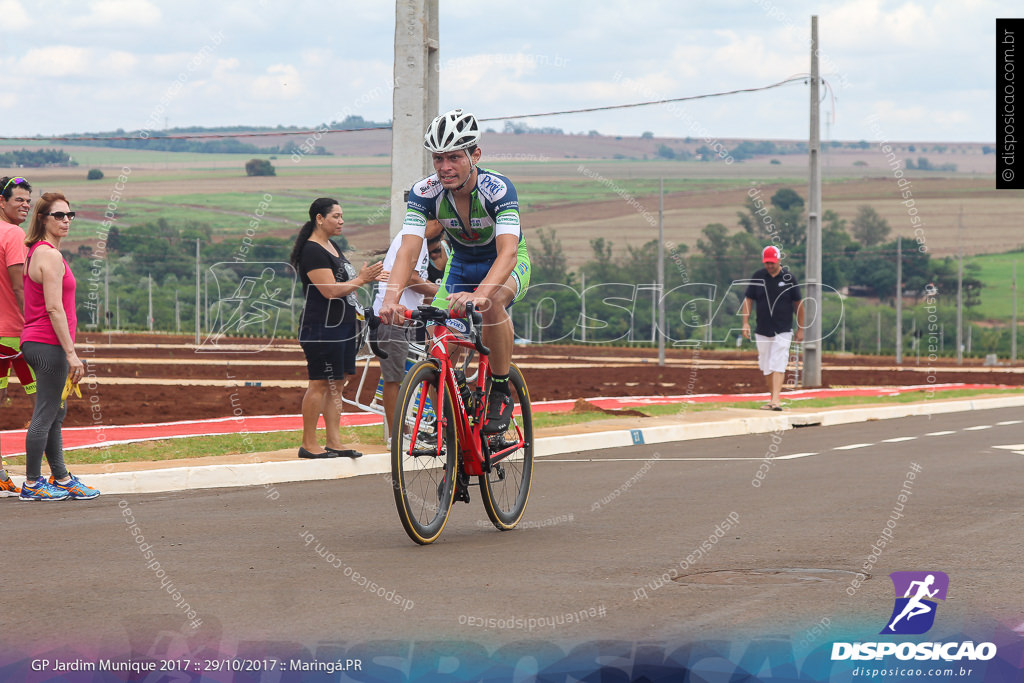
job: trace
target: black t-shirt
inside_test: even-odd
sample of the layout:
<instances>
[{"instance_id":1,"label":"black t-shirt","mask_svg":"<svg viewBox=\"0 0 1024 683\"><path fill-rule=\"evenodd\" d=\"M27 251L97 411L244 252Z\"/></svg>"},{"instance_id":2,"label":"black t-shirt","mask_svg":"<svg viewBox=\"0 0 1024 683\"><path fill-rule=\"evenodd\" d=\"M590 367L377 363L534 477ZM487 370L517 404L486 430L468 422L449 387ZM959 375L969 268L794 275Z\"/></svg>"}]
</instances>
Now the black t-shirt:
<instances>
[{"instance_id":1,"label":"black t-shirt","mask_svg":"<svg viewBox=\"0 0 1024 683\"><path fill-rule=\"evenodd\" d=\"M756 319L755 333L764 336L769 336L792 331L794 314L796 305L802 298L797 280L784 266L777 277L772 277L765 268L755 272L751 278L745 293L745 298L755 301Z\"/></svg>"},{"instance_id":2,"label":"black t-shirt","mask_svg":"<svg viewBox=\"0 0 1024 683\"><path fill-rule=\"evenodd\" d=\"M304 297L304 305L300 323L301 339L342 339L352 335L349 326L356 321L356 301L353 293L342 298L327 299L310 280L307 274L311 271L326 268L333 272L335 282L345 282L355 277L356 273L337 243L330 241L339 255L337 257L324 247L313 241L307 241L303 246L299 260L299 271Z\"/></svg>"}]
</instances>

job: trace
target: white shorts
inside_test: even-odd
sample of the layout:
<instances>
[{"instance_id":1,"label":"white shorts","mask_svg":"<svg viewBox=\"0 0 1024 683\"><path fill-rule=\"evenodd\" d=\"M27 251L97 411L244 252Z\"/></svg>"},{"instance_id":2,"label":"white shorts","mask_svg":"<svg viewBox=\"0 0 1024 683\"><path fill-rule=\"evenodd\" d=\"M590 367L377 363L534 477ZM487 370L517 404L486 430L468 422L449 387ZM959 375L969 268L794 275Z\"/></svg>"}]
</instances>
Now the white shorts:
<instances>
[{"instance_id":1,"label":"white shorts","mask_svg":"<svg viewBox=\"0 0 1024 683\"><path fill-rule=\"evenodd\" d=\"M788 365L790 347L793 336L793 332L784 332L772 337L754 334L758 352L758 365L764 375L769 375L773 373L785 373Z\"/></svg>"}]
</instances>

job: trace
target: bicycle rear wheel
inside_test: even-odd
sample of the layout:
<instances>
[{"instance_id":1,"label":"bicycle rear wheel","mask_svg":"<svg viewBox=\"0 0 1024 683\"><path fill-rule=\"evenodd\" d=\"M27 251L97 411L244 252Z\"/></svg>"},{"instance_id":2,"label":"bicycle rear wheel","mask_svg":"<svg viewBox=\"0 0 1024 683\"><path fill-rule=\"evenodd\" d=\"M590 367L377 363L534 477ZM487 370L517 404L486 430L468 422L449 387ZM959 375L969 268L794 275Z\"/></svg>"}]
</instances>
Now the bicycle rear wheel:
<instances>
[{"instance_id":1,"label":"bicycle rear wheel","mask_svg":"<svg viewBox=\"0 0 1024 683\"><path fill-rule=\"evenodd\" d=\"M488 437L489 450L493 454L509 451L499 462L493 464L491 471L478 478L486 511L494 526L501 530L511 529L519 523L525 511L532 483L533 449L532 414L528 390L521 372L513 363L510 368L509 381L518 414L514 415L506 432ZM511 448L519 442L519 448Z\"/></svg>"},{"instance_id":2,"label":"bicycle rear wheel","mask_svg":"<svg viewBox=\"0 0 1024 683\"><path fill-rule=\"evenodd\" d=\"M429 544L436 540L445 526L453 500L457 452L457 441L453 405L449 393L444 396L444 420L437 419L436 404L438 384L441 380L436 365L430 361L419 361L408 371L401 386L391 431L392 481L397 509L404 528L411 539L420 544Z\"/></svg>"}]
</instances>

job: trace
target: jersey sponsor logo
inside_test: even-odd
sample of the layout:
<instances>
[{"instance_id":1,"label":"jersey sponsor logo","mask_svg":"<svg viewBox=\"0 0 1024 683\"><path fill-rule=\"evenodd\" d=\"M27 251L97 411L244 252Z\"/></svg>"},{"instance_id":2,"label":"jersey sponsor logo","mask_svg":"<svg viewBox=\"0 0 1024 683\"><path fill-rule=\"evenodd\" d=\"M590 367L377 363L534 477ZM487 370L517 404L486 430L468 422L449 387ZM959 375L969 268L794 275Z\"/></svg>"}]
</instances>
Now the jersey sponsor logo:
<instances>
[{"instance_id":1,"label":"jersey sponsor logo","mask_svg":"<svg viewBox=\"0 0 1024 683\"><path fill-rule=\"evenodd\" d=\"M490 200L494 201L499 199L505 195L508 189L506 184L499 178L490 174L486 174L478 177L478 186L483 193L487 195Z\"/></svg>"},{"instance_id":2,"label":"jersey sponsor logo","mask_svg":"<svg viewBox=\"0 0 1024 683\"><path fill-rule=\"evenodd\" d=\"M418 184L416 188L417 194L425 197L432 196L438 192L442 187L440 180L432 178L427 178L426 180Z\"/></svg>"},{"instance_id":3,"label":"jersey sponsor logo","mask_svg":"<svg viewBox=\"0 0 1024 683\"><path fill-rule=\"evenodd\" d=\"M510 210L518 211L518 201L514 199L510 199L502 203L496 205L495 208L496 213L504 212Z\"/></svg>"},{"instance_id":4,"label":"jersey sponsor logo","mask_svg":"<svg viewBox=\"0 0 1024 683\"><path fill-rule=\"evenodd\" d=\"M404 220L404 225L413 228L422 227L426 227L426 218L417 212L409 211Z\"/></svg>"},{"instance_id":5,"label":"jersey sponsor logo","mask_svg":"<svg viewBox=\"0 0 1024 683\"><path fill-rule=\"evenodd\" d=\"M511 212L508 212L498 215L495 224L499 226L504 225L518 225L520 221L517 214Z\"/></svg>"}]
</instances>

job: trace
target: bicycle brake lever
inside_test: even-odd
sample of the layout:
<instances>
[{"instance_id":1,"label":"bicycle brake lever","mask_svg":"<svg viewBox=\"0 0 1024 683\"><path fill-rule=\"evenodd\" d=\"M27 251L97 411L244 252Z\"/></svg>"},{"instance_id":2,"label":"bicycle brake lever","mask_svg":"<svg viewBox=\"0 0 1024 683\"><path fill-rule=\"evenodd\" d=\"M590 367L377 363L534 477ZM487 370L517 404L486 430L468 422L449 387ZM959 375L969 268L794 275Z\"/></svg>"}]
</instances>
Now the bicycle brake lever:
<instances>
[{"instance_id":1,"label":"bicycle brake lever","mask_svg":"<svg viewBox=\"0 0 1024 683\"><path fill-rule=\"evenodd\" d=\"M368 308L364 310L364 316L369 328L369 332L367 336L367 340L372 352L378 357L382 359L387 359L389 354L380 349L377 343L376 334L381 322L380 318L372 313L372 309Z\"/></svg>"},{"instance_id":2,"label":"bicycle brake lever","mask_svg":"<svg viewBox=\"0 0 1024 683\"><path fill-rule=\"evenodd\" d=\"M470 327L473 337L474 345L478 353L482 355L489 355L489 348L484 345L482 341L482 334L480 327L482 324L482 314L475 310L472 302L466 302L466 316L470 323Z\"/></svg>"}]
</instances>

